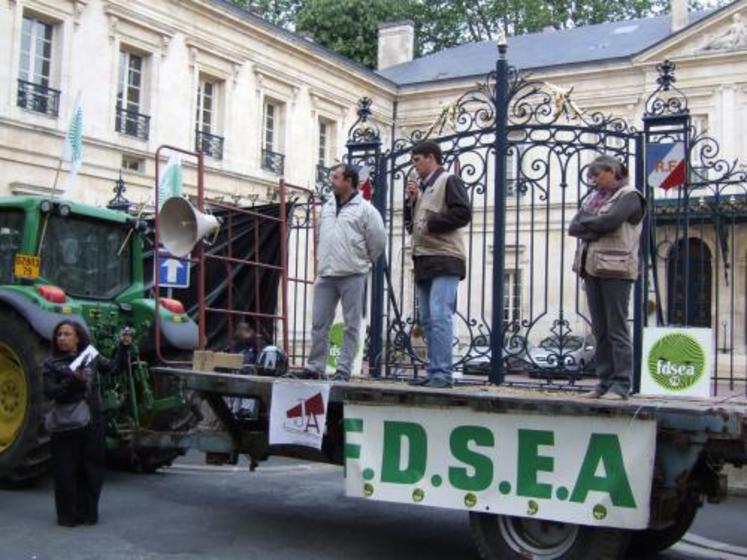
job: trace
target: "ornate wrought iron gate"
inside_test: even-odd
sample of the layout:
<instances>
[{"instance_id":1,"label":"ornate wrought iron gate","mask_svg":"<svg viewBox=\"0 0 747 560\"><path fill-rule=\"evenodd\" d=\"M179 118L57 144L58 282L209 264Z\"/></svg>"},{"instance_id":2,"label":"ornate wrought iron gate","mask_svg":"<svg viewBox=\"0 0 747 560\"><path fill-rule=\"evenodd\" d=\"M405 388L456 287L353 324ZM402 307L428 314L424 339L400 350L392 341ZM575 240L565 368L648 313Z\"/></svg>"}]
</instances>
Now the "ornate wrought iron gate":
<instances>
[{"instance_id":1,"label":"ornate wrought iron gate","mask_svg":"<svg viewBox=\"0 0 747 560\"><path fill-rule=\"evenodd\" d=\"M574 380L590 366L588 347L589 323L579 283L569 268L576 243L565 235L566 225L588 191L584 170L599 152L610 153L625 161L640 179L640 135L622 120L581 112L562 89L523 77L508 66L503 51L494 70L485 81L444 109L439 120L429 129L412 131L407 137L394 140L388 150L382 154L379 133L370 123L368 102L362 103L348 146L351 161L368 163L376 172L374 203L386 217L390 230L386 263L380 261L374 276L382 295L378 300L376 284L373 290L369 355L374 373L396 374L423 365L425 346L418 326L409 245L402 218L406 180L411 173L410 150L415 143L426 138L438 142L444 152L446 168L463 179L473 206L473 219L465 233L469 274L461 286L454 343L457 369L477 371L484 369L494 383L504 382L505 376L519 371L543 378L547 382ZM386 271L392 281L383 287ZM382 317L380 326L373 320ZM500 334L493 335L496 324Z\"/></svg>"},{"instance_id":2,"label":"ornate wrought iron gate","mask_svg":"<svg viewBox=\"0 0 747 560\"><path fill-rule=\"evenodd\" d=\"M673 101L666 77L648 103L644 131L638 131L621 118L583 111L571 100L571 91L518 74L506 61L505 48L500 48L497 66L483 82L443 109L440 117L429 129L409 131L405 137L393 139L386 151L382 146L382 135L370 118L370 99L362 100L348 143L348 160L369 167L374 178L373 202L385 218L390 236L386 256L376 264L373 277L368 354L372 375L401 376L415 374L425 361L425 345L418 325L409 240L404 228L403 213L406 180L411 173L410 150L415 143L427 139L439 143L445 156L444 167L463 179L473 206L473 220L464 231L469 273L461 285L454 341L456 370L485 373L492 383L525 382L527 374L544 384L574 385L584 375L593 373L593 342L583 285L570 270L576 241L566 235L567 226L591 187L586 178L587 167L600 152L612 155L628 165L631 181L652 203L643 241L645 272L635 287L632 313L637 372L639 360L643 324L714 324L724 313L713 299L695 298L693 293L720 274L734 274L724 243L734 252L735 229L745 216L744 210L724 209L722 185L746 182L733 167L714 160L713 139L688 139L691 181L679 189L678 203L668 210L644 175L644 143L668 142L677 134L671 131L672 114L681 109L676 121L692 136L685 100ZM715 227L716 251L692 241L693 227ZM711 194L699 199L700 209L692 207L692 191L708 188ZM716 182L711 175L715 170L721 174ZM731 318L738 318L732 302ZM690 294L678 303L678 294Z\"/></svg>"},{"instance_id":3,"label":"ornate wrought iron gate","mask_svg":"<svg viewBox=\"0 0 747 560\"><path fill-rule=\"evenodd\" d=\"M744 245L747 234L747 171L736 159L729 161L722 155L718 141L695 126L689 110L687 98L675 85L675 65L667 60L657 67L659 88L647 99L644 124L647 151L682 153L682 169L670 171L674 181L660 183L646 180L647 197L652 205L648 223L647 264L644 286L647 301L643 310L644 324L709 327L713 330L714 358L713 390L715 394L736 390L745 384L747 345L747 250ZM648 157L647 176L656 175L653 158Z\"/></svg>"}]
</instances>

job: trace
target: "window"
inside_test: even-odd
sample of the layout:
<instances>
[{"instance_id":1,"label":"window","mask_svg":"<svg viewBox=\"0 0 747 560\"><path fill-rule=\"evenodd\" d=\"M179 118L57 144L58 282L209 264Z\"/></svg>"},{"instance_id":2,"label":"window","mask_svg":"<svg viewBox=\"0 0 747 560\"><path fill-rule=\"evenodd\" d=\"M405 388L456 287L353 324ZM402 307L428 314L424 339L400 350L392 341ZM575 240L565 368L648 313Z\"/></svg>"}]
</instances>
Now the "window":
<instances>
[{"instance_id":1,"label":"window","mask_svg":"<svg viewBox=\"0 0 747 560\"><path fill-rule=\"evenodd\" d=\"M519 146L514 146L509 148L506 160L506 192L507 202L511 203L512 201L517 202L519 198L525 196L526 193L518 189L518 181L521 175L519 168L521 160L519 156L523 151Z\"/></svg>"},{"instance_id":2,"label":"window","mask_svg":"<svg viewBox=\"0 0 747 560\"><path fill-rule=\"evenodd\" d=\"M60 92L50 87L52 76L53 34L53 25L29 16L24 16L22 26L17 105L24 109L57 117L59 109L59 98Z\"/></svg>"},{"instance_id":3,"label":"window","mask_svg":"<svg viewBox=\"0 0 747 560\"><path fill-rule=\"evenodd\" d=\"M284 171L284 156L281 152L281 105L275 102L269 101L264 104L262 146L261 165L262 169L266 170L278 175L282 175Z\"/></svg>"},{"instance_id":4,"label":"window","mask_svg":"<svg viewBox=\"0 0 747 560\"><path fill-rule=\"evenodd\" d=\"M198 86L197 99L197 110L196 121L198 130L209 134L213 132L213 128L215 108L215 97L216 83L205 79L201 79Z\"/></svg>"},{"instance_id":5,"label":"window","mask_svg":"<svg viewBox=\"0 0 747 560\"><path fill-rule=\"evenodd\" d=\"M150 117L143 114L144 80L144 60L142 56L124 50L120 52L117 99L117 109L116 130L123 134L144 140L148 139Z\"/></svg>"},{"instance_id":6,"label":"window","mask_svg":"<svg viewBox=\"0 0 747 560\"><path fill-rule=\"evenodd\" d=\"M514 332L518 331L520 327L521 309L521 270L514 270L509 272L504 273L504 324L509 332Z\"/></svg>"},{"instance_id":7,"label":"window","mask_svg":"<svg viewBox=\"0 0 747 560\"><path fill-rule=\"evenodd\" d=\"M218 123L218 97L219 83L208 79L201 78L198 85L196 111L196 150L216 159L222 159L223 143L223 138L217 135Z\"/></svg>"},{"instance_id":8,"label":"window","mask_svg":"<svg viewBox=\"0 0 747 560\"><path fill-rule=\"evenodd\" d=\"M16 210L2 209L0 212L0 284L11 284L14 280L14 262L16 253L20 251L23 237L24 213L22 210Z\"/></svg>"},{"instance_id":9,"label":"window","mask_svg":"<svg viewBox=\"0 0 747 560\"><path fill-rule=\"evenodd\" d=\"M694 134L697 135L703 134L708 132L708 114L693 114L690 119L690 123L693 129Z\"/></svg>"},{"instance_id":10,"label":"window","mask_svg":"<svg viewBox=\"0 0 747 560\"><path fill-rule=\"evenodd\" d=\"M74 297L108 299L117 295L130 285L131 271L130 246L126 245L120 257L112 258L123 244L128 231L125 227L114 224L83 219L50 215L47 232L41 254L42 266L42 275L49 281L59 286Z\"/></svg>"},{"instance_id":11,"label":"window","mask_svg":"<svg viewBox=\"0 0 747 560\"><path fill-rule=\"evenodd\" d=\"M691 157L689 163L689 176L688 180L690 184L703 186L704 183L708 183L710 179L709 174L710 168L703 165L702 160L703 151L695 149L691 153ZM692 130L691 135L691 144L693 139L708 133L708 114L692 114L690 120L690 125Z\"/></svg>"},{"instance_id":12,"label":"window","mask_svg":"<svg viewBox=\"0 0 747 560\"><path fill-rule=\"evenodd\" d=\"M318 124L318 143L316 173L316 182L318 189L329 185L329 167L328 165L330 149L330 137L332 126L330 123L324 120L320 120Z\"/></svg>"},{"instance_id":13,"label":"window","mask_svg":"<svg viewBox=\"0 0 747 560\"><path fill-rule=\"evenodd\" d=\"M318 164L321 166L325 166L328 159L328 124L324 121L320 121L319 123Z\"/></svg>"},{"instance_id":14,"label":"window","mask_svg":"<svg viewBox=\"0 0 747 560\"><path fill-rule=\"evenodd\" d=\"M274 151L276 131L276 124L278 109L277 105L270 103L265 103L264 117L263 121L264 125L263 148L268 151Z\"/></svg>"},{"instance_id":15,"label":"window","mask_svg":"<svg viewBox=\"0 0 747 560\"><path fill-rule=\"evenodd\" d=\"M135 157L133 156L123 155L122 158L121 168L125 170L140 173L145 173L145 162L144 158Z\"/></svg>"}]
</instances>

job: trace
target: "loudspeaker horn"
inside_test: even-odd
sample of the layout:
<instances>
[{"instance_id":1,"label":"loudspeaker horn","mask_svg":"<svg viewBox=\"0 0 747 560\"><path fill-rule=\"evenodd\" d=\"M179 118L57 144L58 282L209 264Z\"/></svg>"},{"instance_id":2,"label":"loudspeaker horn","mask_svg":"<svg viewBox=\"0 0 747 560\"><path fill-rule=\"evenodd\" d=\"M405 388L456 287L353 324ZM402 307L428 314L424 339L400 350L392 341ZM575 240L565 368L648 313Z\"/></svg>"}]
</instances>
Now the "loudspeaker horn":
<instances>
[{"instance_id":1,"label":"loudspeaker horn","mask_svg":"<svg viewBox=\"0 0 747 560\"><path fill-rule=\"evenodd\" d=\"M189 254L197 243L205 237L217 232L221 224L215 216L202 213L183 197L171 197L162 205L159 216L160 240L165 249L172 255L176 257L183 257Z\"/></svg>"}]
</instances>

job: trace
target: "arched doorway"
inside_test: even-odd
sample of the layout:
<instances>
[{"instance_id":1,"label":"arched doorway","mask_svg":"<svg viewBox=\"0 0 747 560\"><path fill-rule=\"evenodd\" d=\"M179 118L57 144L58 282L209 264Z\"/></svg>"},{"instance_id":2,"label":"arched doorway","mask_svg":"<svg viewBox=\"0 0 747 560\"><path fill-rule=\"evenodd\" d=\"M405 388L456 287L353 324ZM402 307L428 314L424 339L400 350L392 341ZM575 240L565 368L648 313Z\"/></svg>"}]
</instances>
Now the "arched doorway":
<instances>
[{"instance_id":1,"label":"arched doorway","mask_svg":"<svg viewBox=\"0 0 747 560\"><path fill-rule=\"evenodd\" d=\"M711 252L706 243L700 239L692 238L682 239L672 245L667 258L667 297L668 325L683 325L699 327L711 327L712 275L712 263Z\"/></svg>"}]
</instances>

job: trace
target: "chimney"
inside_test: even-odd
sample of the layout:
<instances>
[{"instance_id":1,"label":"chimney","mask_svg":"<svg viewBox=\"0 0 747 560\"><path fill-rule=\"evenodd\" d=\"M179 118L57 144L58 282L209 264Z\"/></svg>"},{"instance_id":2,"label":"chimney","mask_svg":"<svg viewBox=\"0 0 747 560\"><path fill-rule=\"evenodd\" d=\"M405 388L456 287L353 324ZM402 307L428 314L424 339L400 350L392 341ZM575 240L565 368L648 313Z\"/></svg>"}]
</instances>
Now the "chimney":
<instances>
[{"instance_id":1,"label":"chimney","mask_svg":"<svg viewBox=\"0 0 747 560\"><path fill-rule=\"evenodd\" d=\"M670 32L674 33L682 29L687 26L689 22L688 5L688 0L670 0L670 7L671 17Z\"/></svg>"},{"instance_id":2,"label":"chimney","mask_svg":"<svg viewBox=\"0 0 747 560\"><path fill-rule=\"evenodd\" d=\"M392 66L407 62L412 61L414 57L414 46L415 34L414 23L408 20L406 21L393 22L381 24L378 31L378 64L377 66L379 70Z\"/></svg>"}]
</instances>

